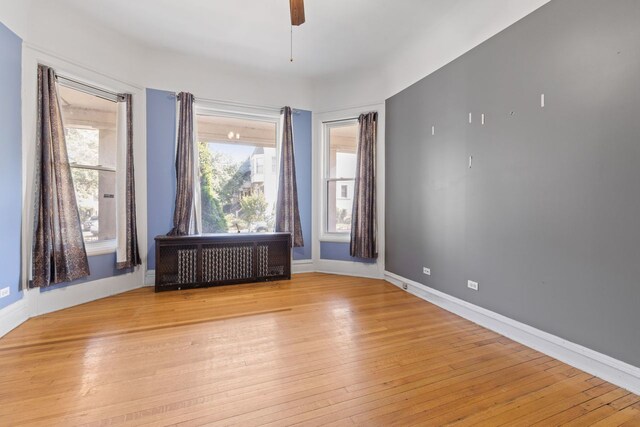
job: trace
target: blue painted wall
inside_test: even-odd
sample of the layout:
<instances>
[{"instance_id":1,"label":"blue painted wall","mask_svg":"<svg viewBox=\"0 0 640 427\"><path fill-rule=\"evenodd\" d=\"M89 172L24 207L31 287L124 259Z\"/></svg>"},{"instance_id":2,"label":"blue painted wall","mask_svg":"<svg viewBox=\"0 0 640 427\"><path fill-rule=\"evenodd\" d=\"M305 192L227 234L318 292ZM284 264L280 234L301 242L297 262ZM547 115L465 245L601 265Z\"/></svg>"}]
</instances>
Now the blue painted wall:
<instances>
[{"instance_id":1,"label":"blue painted wall","mask_svg":"<svg viewBox=\"0 0 640 427\"><path fill-rule=\"evenodd\" d=\"M146 96L147 120L147 162L148 244L148 269L152 271L156 267L154 238L158 235L166 234L172 227L172 223L175 197L175 130L176 105L174 93L155 89L147 89ZM297 110L293 117L296 164L296 175L299 197L299 206L305 246L301 248L295 248L293 252L294 259L311 259L311 237L312 203L311 194L312 182L311 169L312 144L311 111Z\"/></svg>"},{"instance_id":2,"label":"blue painted wall","mask_svg":"<svg viewBox=\"0 0 640 427\"><path fill-rule=\"evenodd\" d=\"M40 292L45 292L74 285L81 284L124 274L132 271L132 269L126 269L120 270L115 268L116 258L116 252L106 254L90 256L88 258L90 270L90 276L70 282L61 283L44 288L40 288Z\"/></svg>"},{"instance_id":3,"label":"blue painted wall","mask_svg":"<svg viewBox=\"0 0 640 427\"><path fill-rule=\"evenodd\" d=\"M304 247L293 249L293 256L294 260L303 260L312 258L311 248L312 246L311 226L312 218L312 115L311 111L301 110L295 110L293 117L294 149L296 168L296 181L298 193L298 201L304 240Z\"/></svg>"},{"instance_id":4,"label":"blue painted wall","mask_svg":"<svg viewBox=\"0 0 640 427\"><path fill-rule=\"evenodd\" d=\"M175 93L152 89L147 89L146 94L147 124L147 200L148 218L147 222L148 244L148 270L155 270L155 244L154 239L157 235L166 234L172 228L176 186L174 157L175 153L176 109Z\"/></svg>"},{"instance_id":5,"label":"blue painted wall","mask_svg":"<svg viewBox=\"0 0 640 427\"><path fill-rule=\"evenodd\" d=\"M320 247L320 259L346 261L368 263L372 264L377 262L376 260L353 257L350 256L350 243L334 242L321 242Z\"/></svg>"},{"instance_id":6,"label":"blue painted wall","mask_svg":"<svg viewBox=\"0 0 640 427\"><path fill-rule=\"evenodd\" d=\"M21 54L22 40L0 22L0 144L1 150L0 165L0 221L3 227L2 237L0 241L0 288L10 286L10 295L0 300L0 308L4 308L22 298L22 293L19 289L21 258L21 218L22 214L21 189L22 182L21 159Z\"/></svg>"}]
</instances>

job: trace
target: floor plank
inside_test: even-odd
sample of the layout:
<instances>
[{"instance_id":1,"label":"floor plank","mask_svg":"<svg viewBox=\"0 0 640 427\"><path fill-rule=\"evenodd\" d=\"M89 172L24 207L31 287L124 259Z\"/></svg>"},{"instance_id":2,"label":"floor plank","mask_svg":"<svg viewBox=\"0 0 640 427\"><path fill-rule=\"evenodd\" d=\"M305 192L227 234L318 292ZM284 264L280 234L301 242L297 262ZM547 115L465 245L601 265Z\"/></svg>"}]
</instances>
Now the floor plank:
<instances>
[{"instance_id":1,"label":"floor plank","mask_svg":"<svg viewBox=\"0 0 640 427\"><path fill-rule=\"evenodd\" d=\"M503 425L634 425L639 421L639 397L496 334L378 280L313 273L297 275L290 281L242 285L156 294L148 287L34 318L0 339L0 421L12 426L133 425L235 425L250 426L273 425Z\"/></svg>"}]
</instances>

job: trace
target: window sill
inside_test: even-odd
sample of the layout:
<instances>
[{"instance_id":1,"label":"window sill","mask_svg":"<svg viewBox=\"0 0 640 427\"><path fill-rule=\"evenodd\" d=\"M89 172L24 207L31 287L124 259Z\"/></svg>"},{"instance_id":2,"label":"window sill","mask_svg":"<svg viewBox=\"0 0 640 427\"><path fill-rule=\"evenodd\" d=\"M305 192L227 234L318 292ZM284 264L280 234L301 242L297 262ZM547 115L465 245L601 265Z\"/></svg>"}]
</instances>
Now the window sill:
<instances>
[{"instance_id":1,"label":"window sill","mask_svg":"<svg viewBox=\"0 0 640 427\"><path fill-rule=\"evenodd\" d=\"M85 244L87 256L94 256L108 254L116 252L116 240L107 240L109 241L104 241L92 243L87 243Z\"/></svg>"},{"instance_id":2,"label":"window sill","mask_svg":"<svg viewBox=\"0 0 640 427\"><path fill-rule=\"evenodd\" d=\"M350 234L334 234L336 235L328 234L323 234L325 235L321 235L319 240L322 242L343 243L349 243L350 241Z\"/></svg>"}]
</instances>

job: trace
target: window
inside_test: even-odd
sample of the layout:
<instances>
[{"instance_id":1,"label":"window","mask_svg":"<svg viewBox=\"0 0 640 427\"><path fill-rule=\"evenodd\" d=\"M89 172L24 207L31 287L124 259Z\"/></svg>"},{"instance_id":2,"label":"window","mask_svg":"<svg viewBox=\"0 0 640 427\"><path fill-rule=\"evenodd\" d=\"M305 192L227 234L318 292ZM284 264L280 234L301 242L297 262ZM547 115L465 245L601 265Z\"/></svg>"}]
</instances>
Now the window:
<instances>
[{"instance_id":1,"label":"window","mask_svg":"<svg viewBox=\"0 0 640 427\"><path fill-rule=\"evenodd\" d=\"M349 234L351 230L351 221L353 198L353 187L355 182L357 147L357 140L358 124L356 119L325 123L324 125L326 166L325 170L326 224L325 233Z\"/></svg>"},{"instance_id":2,"label":"window","mask_svg":"<svg viewBox=\"0 0 640 427\"><path fill-rule=\"evenodd\" d=\"M276 168L278 117L257 119L253 117L207 114L199 112L197 116L198 144L200 159L200 172L202 203L202 227L204 233L250 232L274 231L275 205L277 198L277 177Z\"/></svg>"},{"instance_id":3,"label":"window","mask_svg":"<svg viewBox=\"0 0 640 427\"><path fill-rule=\"evenodd\" d=\"M65 131L65 136L84 240L88 244L101 242L114 241L116 237L116 198L115 200L117 141L116 131L117 113L117 95L105 93L94 94L92 88L75 83L67 83L66 79L59 78L59 95Z\"/></svg>"},{"instance_id":4,"label":"window","mask_svg":"<svg viewBox=\"0 0 640 427\"><path fill-rule=\"evenodd\" d=\"M255 175L260 175L264 174L264 155L256 155L255 162Z\"/></svg>"}]
</instances>

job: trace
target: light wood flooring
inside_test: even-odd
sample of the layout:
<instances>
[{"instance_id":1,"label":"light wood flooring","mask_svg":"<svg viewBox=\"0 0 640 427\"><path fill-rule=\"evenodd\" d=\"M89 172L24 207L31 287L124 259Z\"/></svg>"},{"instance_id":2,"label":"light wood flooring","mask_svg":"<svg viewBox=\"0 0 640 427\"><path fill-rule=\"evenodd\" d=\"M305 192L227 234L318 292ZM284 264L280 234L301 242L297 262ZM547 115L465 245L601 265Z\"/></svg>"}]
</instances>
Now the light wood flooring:
<instances>
[{"instance_id":1,"label":"light wood flooring","mask_svg":"<svg viewBox=\"0 0 640 427\"><path fill-rule=\"evenodd\" d=\"M402 291L384 281L322 274L301 274L288 281L154 294L151 288L140 289L29 320L0 340L0 426L32 426L257 425L350 425L387 426L429 425L588 426L640 425L640 397L505 338Z\"/></svg>"}]
</instances>

